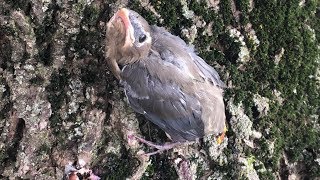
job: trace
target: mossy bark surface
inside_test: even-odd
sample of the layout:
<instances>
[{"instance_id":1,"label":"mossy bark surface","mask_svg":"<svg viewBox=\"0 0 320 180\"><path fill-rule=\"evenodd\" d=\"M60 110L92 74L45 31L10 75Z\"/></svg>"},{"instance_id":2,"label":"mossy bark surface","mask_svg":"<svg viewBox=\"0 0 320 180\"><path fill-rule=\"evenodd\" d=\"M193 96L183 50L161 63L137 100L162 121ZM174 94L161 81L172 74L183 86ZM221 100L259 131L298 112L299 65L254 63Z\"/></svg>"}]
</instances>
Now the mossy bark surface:
<instances>
[{"instance_id":1,"label":"mossy bark surface","mask_svg":"<svg viewBox=\"0 0 320 180\"><path fill-rule=\"evenodd\" d=\"M94 173L105 179L174 179L186 177L193 179L280 179L311 179L320 178L320 64L320 13L318 1L290 1L246 0L242 1L224 0L173 1L135 0L131 1L113 0L107 2L96 0L63 1L57 0L1 0L0 8L0 179L12 178L37 179L62 179L65 165L82 159ZM126 101L122 88L107 68L104 55L106 23L119 7L127 7L140 13L151 24L156 24L165 28L194 46L198 54L217 70L228 87L225 92L225 98L228 129L226 137L222 144L217 144L215 137L206 137L201 141L187 145L147 158L139 155L142 151L149 152L153 150L136 142L128 142L128 136L134 134L160 144L169 141L165 134L141 115L134 113ZM186 166L189 174L184 173Z\"/></svg>"}]
</instances>

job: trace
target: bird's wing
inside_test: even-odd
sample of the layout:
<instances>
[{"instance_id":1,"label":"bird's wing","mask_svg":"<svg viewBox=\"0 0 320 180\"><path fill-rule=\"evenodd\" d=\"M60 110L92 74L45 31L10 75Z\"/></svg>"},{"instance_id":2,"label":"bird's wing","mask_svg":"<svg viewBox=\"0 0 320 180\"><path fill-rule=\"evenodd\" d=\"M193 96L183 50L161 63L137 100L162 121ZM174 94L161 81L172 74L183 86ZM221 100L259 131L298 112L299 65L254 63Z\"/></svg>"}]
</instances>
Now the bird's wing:
<instances>
[{"instance_id":1,"label":"bird's wing","mask_svg":"<svg viewBox=\"0 0 320 180\"><path fill-rule=\"evenodd\" d=\"M204 122L205 126L204 134L217 134L223 132L225 127L225 108L223 100L223 90L226 86L221 80L219 75L214 68L209 65L200 57L195 53L193 48L189 47L182 39L169 33L163 28L155 26L151 27L153 34L153 47L160 53L163 60L168 62L168 59L173 58L177 68L184 71L186 76L182 76L177 80L185 79L192 76L192 82L194 82L195 88L188 93L196 93L201 105L202 113L201 117ZM188 90L192 87L188 86L190 87L185 88L184 91ZM182 64L182 68L178 66Z\"/></svg>"},{"instance_id":2,"label":"bird's wing","mask_svg":"<svg viewBox=\"0 0 320 180\"><path fill-rule=\"evenodd\" d=\"M225 88L226 86L221 80L219 75L216 70L209 65L200 57L196 55L194 49L186 44L180 37L172 35L162 27L152 26L152 29L155 35L155 41L162 41L162 43L166 43L167 44L166 48L170 47L170 45L173 45L172 49L182 49L184 54L191 56L189 58L185 58L185 60L188 59L194 63L197 67L201 73L200 74L202 77L207 79L215 85L221 88Z\"/></svg>"},{"instance_id":3,"label":"bird's wing","mask_svg":"<svg viewBox=\"0 0 320 180\"><path fill-rule=\"evenodd\" d=\"M197 98L183 92L182 91L179 85L172 81L161 80L155 75L151 74L155 72L150 72L148 68L142 63L138 63L131 64L124 67L122 73L122 83L124 86L127 97L132 108L136 111L144 115L155 124L165 131L171 138L174 141L182 142L187 140L191 141L204 136L204 126L201 117L201 105Z\"/></svg>"}]
</instances>

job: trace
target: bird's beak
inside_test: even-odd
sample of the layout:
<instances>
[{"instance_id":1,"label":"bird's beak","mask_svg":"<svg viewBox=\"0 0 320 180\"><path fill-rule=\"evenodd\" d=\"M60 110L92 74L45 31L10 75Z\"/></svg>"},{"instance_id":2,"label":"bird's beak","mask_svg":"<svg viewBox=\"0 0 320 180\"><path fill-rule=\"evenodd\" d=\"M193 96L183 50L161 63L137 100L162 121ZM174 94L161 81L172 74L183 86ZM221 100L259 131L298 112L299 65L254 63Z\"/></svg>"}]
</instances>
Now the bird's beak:
<instances>
[{"instance_id":1,"label":"bird's beak","mask_svg":"<svg viewBox=\"0 0 320 180\"><path fill-rule=\"evenodd\" d=\"M118 10L116 14L111 18L110 22L116 21L119 17L120 18L123 24L126 34L124 47L132 46L135 40L134 35L134 30L130 21L129 16L129 10L125 8L120 8L122 9Z\"/></svg>"},{"instance_id":2,"label":"bird's beak","mask_svg":"<svg viewBox=\"0 0 320 180\"><path fill-rule=\"evenodd\" d=\"M127 9L125 8L121 8L116 14L116 16L120 17L123 23L126 30L130 28L128 27L132 25L131 24L129 18L129 13Z\"/></svg>"}]
</instances>

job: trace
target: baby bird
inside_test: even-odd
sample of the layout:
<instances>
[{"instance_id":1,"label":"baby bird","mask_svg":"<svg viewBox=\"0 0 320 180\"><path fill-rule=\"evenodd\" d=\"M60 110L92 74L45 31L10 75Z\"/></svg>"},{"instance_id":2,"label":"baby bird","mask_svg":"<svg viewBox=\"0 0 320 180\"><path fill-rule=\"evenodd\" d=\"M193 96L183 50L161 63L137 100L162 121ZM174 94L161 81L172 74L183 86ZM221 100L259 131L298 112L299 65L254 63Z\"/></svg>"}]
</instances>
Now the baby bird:
<instances>
[{"instance_id":1,"label":"baby bird","mask_svg":"<svg viewBox=\"0 0 320 180\"><path fill-rule=\"evenodd\" d=\"M185 42L180 38L171 34L163 28L151 25L140 15L136 12L122 7L107 23L106 42L106 57L110 70L123 86L129 103L133 110L143 115L163 130L173 142L172 144L162 145L156 145L139 137L135 137L140 141L158 149L154 154L171 148L178 144L190 141L194 141L208 134L212 134L217 136L225 132L225 107L223 99L223 89L225 85L221 80L217 72L195 53L193 49L187 46Z\"/></svg>"}]
</instances>

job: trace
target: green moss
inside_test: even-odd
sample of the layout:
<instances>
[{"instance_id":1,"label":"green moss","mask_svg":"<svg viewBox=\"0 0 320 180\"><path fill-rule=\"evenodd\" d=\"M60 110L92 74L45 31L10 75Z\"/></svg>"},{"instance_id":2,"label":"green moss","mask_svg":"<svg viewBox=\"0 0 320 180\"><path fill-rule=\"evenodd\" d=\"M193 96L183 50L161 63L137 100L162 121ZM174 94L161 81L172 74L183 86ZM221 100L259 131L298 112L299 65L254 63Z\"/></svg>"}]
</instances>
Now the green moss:
<instances>
[{"instance_id":1,"label":"green moss","mask_svg":"<svg viewBox=\"0 0 320 180\"><path fill-rule=\"evenodd\" d=\"M124 152L120 153L120 156L116 154L110 153L106 154L103 162L98 162L96 163L100 166L96 168L100 168L104 170L103 171L102 178L113 179L122 179L128 177L133 174L135 169L138 165L139 163L137 159L133 158L134 157L128 153L130 152ZM123 151L127 151L123 148L122 149Z\"/></svg>"},{"instance_id":2,"label":"green moss","mask_svg":"<svg viewBox=\"0 0 320 180\"><path fill-rule=\"evenodd\" d=\"M58 5L54 4L50 4L47 11L48 11L42 23L42 24L37 25L37 27L35 30L36 39L36 43L39 48L39 52L38 57L41 62L45 65L48 66L52 65L53 58L52 55L53 50L54 52L53 45L53 41L54 35L58 27L57 12L58 14L59 9Z\"/></svg>"},{"instance_id":3,"label":"green moss","mask_svg":"<svg viewBox=\"0 0 320 180\"><path fill-rule=\"evenodd\" d=\"M43 24L38 24L37 28L35 30L36 37L36 41L37 45L41 46L44 42L48 42L52 41L53 36L56 31L58 27L57 13L58 13L59 8L57 5L51 4L50 5L47 11L48 11L42 23Z\"/></svg>"},{"instance_id":4,"label":"green moss","mask_svg":"<svg viewBox=\"0 0 320 180\"><path fill-rule=\"evenodd\" d=\"M81 24L87 24L93 26L91 25L96 25L97 21L99 17L100 12L99 11L96 7L92 6L85 6L82 16L83 16L83 18L81 22Z\"/></svg>"},{"instance_id":5,"label":"green moss","mask_svg":"<svg viewBox=\"0 0 320 180\"><path fill-rule=\"evenodd\" d=\"M43 64L47 66L52 65L53 59L52 54L54 50L53 49L53 45L50 41L50 43L44 45L44 48L40 50L38 55L40 60Z\"/></svg>"},{"instance_id":6,"label":"green moss","mask_svg":"<svg viewBox=\"0 0 320 180\"><path fill-rule=\"evenodd\" d=\"M136 0L130 0L128 3L128 8L129 8L137 12L145 18L150 25L153 25L157 23L157 19L152 12L148 11L142 6L141 7L140 1Z\"/></svg>"},{"instance_id":7,"label":"green moss","mask_svg":"<svg viewBox=\"0 0 320 180\"><path fill-rule=\"evenodd\" d=\"M307 149L315 150L319 148L319 140L314 138L319 132L314 131L309 117L317 111L319 103L319 94L316 85L316 81L308 76L315 73L317 67L316 60L318 51L315 42L311 42L311 34L304 26L305 19L311 21L309 16L306 15L304 9L314 8L314 4L312 3L302 8L298 6L298 1L289 3L282 1L273 2L260 0L256 2L252 13L250 19L261 43L254 55L254 59L258 61L247 69L245 77L257 79L254 81L257 92L264 96L273 97L270 93L273 89L277 89L282 93L282 97L287 100L282 106L274 106L270 112L270 119L263 119L254 126L262 130L272 123L270 139L275 140L274 154L272 154L272 159L264 158L267 167L271 167L276 172L279 168L279 162L284 151L289 154L288 157L291 162L296 161L305 161L307 156L300 153ZM286 49L283 57L278 66L273 63L273 56L282 48ZM236 85L241 87L248 86L248 83L244 83ZM311 168L311 163L306 160L307 169ZM293 92L295 88L297 93ZM314 174L309 175L314 177ZM311 172L318 172L316 170Z\"/></svg>"},{"instance_id":8,"label":"green moss","mask_svg":"<svg viewBox=\"0 0 320 180\"><path fill-rule=\"evenodd\" d=\"M189 8L194 11L194 13L198 16L203 16L208 14L207 5L205 1L203 0L199 1L201 2L195 1L191 1L189 5Z\"/></svg>"},{"instance_id":9,"label":"green moss","mask_svg":"<svg viewBox=\"0 0 320 180\"><path fill-rule=\"evenodd\" d=\"M87 66L89 67L83 67L81 70L82 74L81 79L81 81L88 85L91 85L99 81L97 72L96 71L95 67L91 66Z\"/></svg>"},{"instance_id":10,"label":"green moss","mask_svg":"<svg viewBox=\"0 0 320 180\"><path fill-rule=\"evenodd\" d=\"M68 83L69 75L67 70L63 68L64 69L61 69L57 72L53 73L50 80L51 83L46 87L46 91L48 92L48 99L51 104L52 109L55 113L58 109L60 109L61 106L66 97L65 87L66 87Z\"/></svg>"},{"instance_id":11,"label":"green moss","mask_svg":"<svg viewBox=\"0 0 320 180\"><path fill-rule=\"evenodd\" d=\"M59 71L52 74L50 81L51 82L46 88L48 101L50 102L51 106L53 112L58 112L62 105L67 99L66 90L65 88L67 87L69 76L68 71L65 69L60 69ZM58 113L54 113L49 119L50 123L50 128L51 126L54 135L60 136L60 135L64 136L61 128L62 126L62 120Z\"/></svg>"},{"instance_id":12,"label":"green moss","mask_svg":"<svg viewBox=\"0 0 320 180\"><path fill-rule=\"evenodd\" d=\"M18 151L21 139L23 138L25 126L25 121L23 119L19 118L17 123L16 128L14 132L15 132L11 142L8 142L7 145L6 149L7 159L6 158L5 162L15 162L17 159Z\"/></svg>"},{"instance_id":13,"label":"green moss","mask_svg":"<svg viewBox=\"0 0 320 180\"><path fill-rule=\"evenodd\" d=\"M13 107L13 103L12 102L8 102L8 104L7 102L1 110L0 113L0 119L2 120L8 118L8 114L12 107Z\"/></svg>"},{"instance_id":14,"label":"green moss","mask_svg":"<svg viewBox=\"0 0 320 180\"><path fill-rule=\"evenodd\" d=\"M43 143L43 144L39 146L39 147L36 151L35 153L39 155L46 154L50 154L51 150L51 146L45 143Z\"/></svg>"},{"instance_id":15,"label":"green moss","mask_svg":"<svg viewBox=\"0 0 320 180\"><path fill-rule=\"evenodd\" d=\"M152 1L150 2L158 13L160 14L163 19L163 23L158 23L159 26L167 27L169 31L176 35L181 35L181 31L182 27L187 28L191 26L192 24L191 20L186 19L182 14L183 14L182 10L182 6L180 2L178 1L165 0L161 1Z\"/></svg>"},{"instance_id":16,"label":"green moss","mask_svg":"<svg viewBox=\"0 0 320 180\"><path fill-rule=\"evenodd\" d=\"M84 10L83 11L83 17L80 23L80 32L76 35L76 39L74 42L71 37L66 47L66 53L73 46L76 52L80 55L80 59L87 55L87 52L89 52L93 55L98 57L99 59L103 57L102 51L101 42L104 38L104 32L97 31L96 27L97 23L101 20L101 12L96 7L92 6L85 6Z\"/></svg>"},{"instance_id":17,"label":"green moss","mask_svg":"<svg viewBox=\"0 0 320 180\"><path fill-rule=\"evenodd\" d=\"M17 34L16 29L10 26L4 26L0 25L0 34L1 34L3 38L2 41L4 41L6 39L5 36L16 36Z\"/></svg>"},{"instance_id":18,"label":"green moss","mask_svg":"<svg viewBox=\"0 0 320 180\"><path fill-rule=\"evenodd\" d=\"M13 69L13 63L11 57L13 52L12 51L12 45L8 37L11 36L13 36L15 34L14 29L8 27L0 26L0 37L2 37L0 40L0 60L1 58L0 64L0 68L2 68L4 70L9 69Z\"/></svg>"},{"instance_id":19,"label":"green moss","mask_svg":"<svg viewBox=\"0 0 320 180\"><path fill-rule=\"evenodd\" d=\"M242 0L240 1L235 1L236 8L241 12L240 17L240 23L244 25L246 25L249 21L248 17L249 18L248 14L249 12L249 0Z\"/></svg>"},{"instance_id":20,"label":"green moss","mask_svg":"<svg viewBox=\"0 0 320 180\"><path fill-rule=\"evenodd\" d=\"M84 0L79 0L75 3L73 3L73 9L77 14L81 15L83 11L83 10L86 6L86 1Z\"/></svg>"},{"instance_id":21,"label":"green moss","mask_svg":"<svg viewBox=\"0 0 320 180\"><path fill-rule=\"evenodd\" d=\"M310 177L316 176L319 171L314 161L311 160L311 153L300 153L306 150L319 155L320 143L316 136L319 132L314 130L310 116L319 112L319 90L314 79L309 77L314 74L318 65L316 59L319 52L316 45L319 41L319 20L312 12L318 12L315 1L307 1L303 7L298 7L299 1L273 1L257 0L252 12L248 11L249 6L248 1L236 1L236 8L241 11L239 31L244 35L246 44L250 51L251 61L244 65L245 70L239 70L239 62L237 62L240 45L229 36L226 26L236 24L231 11L231 5L229 1L220 1L219 16L207 10L203 0L190 2L189 7L195 14L204 18L206 22L214 21L213 38L201 35L204 29L198 29L198 36L195 42L196 48L202 57L210 64L215 61L224 66L230 72L233 88L225 90L225 99L233 97L236 104L242 102L245 107L246 114L254 120L254 128L261 132L265 133L265 129L271 129L270 133L264 135L266 139L262 138L257 144L261 145L261 150L246 150L247 155L251 153L265 164L266 168L271 171L259 172L259 176L274 179L273 173L279 171L279 162L282 157L283 152L290 153L289 161L304 161L310 172ZM259 94L270 99L270 110L267 116L258 118L252 99L252 94ZM242 29L248 22L252 23L260 44L257 48ZM275 89L281 92L281 97L286 100L283 105L278 104L272 92ZM285 52L279 64L275 64L274 57L283 47ZM312 32L306 28L305 22L316 31L316 41L312 40ZM269 141L275 142L274 153L269 155ZM218 48L211 51L206 50L208 46ZM214 22L218 22L216 28Z\"/></svg>"},{"instance_id":22,"label":"green moss","mask_svg":"<svg viewBox=\"0 0 320 180\"><path fill-rule=\"evenodd\" d=\"M4 148L1 148L0 151L0 166L2 170L3 168L4 170L5 164L6 159L8 159L8 157L7 153L6 153ZM0 171L2 173L1 169Z\"/></svg>"},{"instance_id":23,"label":"green moss","mask_svg":"<svg viewBox=\"0 0 320 180\"><path fill-rule=\"evenodd\" d=\"M260 172L259 175L260 179L262 179L275 180L275 176L274 176L273 172L267 171L263 172Z\"/></svg>"},{"instance_id":24,"label":"green moss","mask_svg":"<svg viewBox=\"0 0 320 180\"><path fill-rule=\"evenodd\" d=\"M30 83L33 84L38 85L39 86L43 84L45 80L44 79L44 78L38 75L37 76L29 80Z\"/></svg>"},{"instance_id":25,"label":"green moss","mask_svg":"<svg viewBox=\"0 0 320 180\"><path fill-rule=\"evenodd\" d=\"M224 20L224 25L226 26L230 25L234 25L235 23L231 9L231 1L220 1L219 5L220 7L219 14L223 15L222 16L223 22Z\"/></svg>"},{"instance_id":26,"label":"green moss","mask_svg":"<svg viewBox=\"0 0 320 180\"><path fill-rule=\"evenodd\" d=\"M0 77L0 85L2 86L1 90L2 88L6 91L2 92L1 93L2 96L0 98L1 100L5 100L6 98L9 99L10 95L10 88L5 78L4 77Z\"/></svg>"},{"instance_id":27,"label":"green moss","mask_svg":"<svg viewBox=\"0 0 320 180\"><path fill-rule=\"evenodd\" d=\"M172 163L167 157L167 155L154 155L156 156L151 156L151 165L149 165L144 175L141 179L143 180L154 179L168 179L173 180L178 179L178 176L173 166L172 167Z\"/></svg>"},{"instance_id":28,"label":"green moss","mask_svg":"<svg viewBox=\"0 0 320 180\"><path fill-rule=\"evenodd\" d=\"M88 51L93 55L98 55L102 56L101 52L98 52L102 50L101 49L100 42L102 38L100 33L98 31L94 31L86 30L81 28L79 34L78 32L77 37L74 45L76 52L78 52L81 59L87 55L87 51Z\"/></svg>"},{"instance_id":29,"label":"green moss","mask_svg":"<svg viewBox=\"0 0 320 180\"><path fill-rule=\"evenodd\" d=\"M30 14L31 8L32 5L30 0L6 0L4 1L10 5L12 9L16 10L20 10L19 9L25 12L26 15Z\"/></svg>"}]
</instances>

